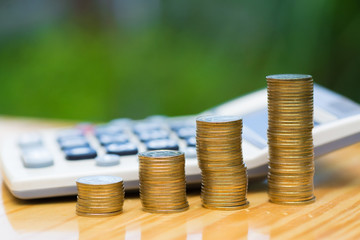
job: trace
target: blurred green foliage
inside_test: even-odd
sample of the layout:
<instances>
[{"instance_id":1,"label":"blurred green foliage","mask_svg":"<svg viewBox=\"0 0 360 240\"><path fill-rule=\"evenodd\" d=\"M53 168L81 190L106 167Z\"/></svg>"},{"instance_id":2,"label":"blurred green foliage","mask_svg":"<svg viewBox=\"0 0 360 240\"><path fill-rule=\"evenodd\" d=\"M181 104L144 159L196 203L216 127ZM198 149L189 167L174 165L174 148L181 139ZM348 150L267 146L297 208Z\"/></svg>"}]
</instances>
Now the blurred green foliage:
<instances>
[{"instance_id":1,"label":"blurred green foliage","mask_svg":"<svg viewBox=\"0 0 360 240\"><path fill-rule=\"evenodd\" d=\"M142 5L143 1L131 9L136 13L119 19L115 13L130 4L127 0L115 8L112 4L99 6L99 1L85 1L65 2L63 12L54 21L39 21L29 27L11 31L0 31L0 114L97 121L104 121L119 117L141 118L155 114L163 114L173 116L197 113L238 96L266 86L265 75L279 73L301 73L312 74L317 82L359 102L360 48L360 14L358 1L323 0L311 1L248 0L244 1L197 2L191 1L161 1L155 10ZM10 2L5 1L0 7L5 9Z\"/></svg>"}]
</instances>

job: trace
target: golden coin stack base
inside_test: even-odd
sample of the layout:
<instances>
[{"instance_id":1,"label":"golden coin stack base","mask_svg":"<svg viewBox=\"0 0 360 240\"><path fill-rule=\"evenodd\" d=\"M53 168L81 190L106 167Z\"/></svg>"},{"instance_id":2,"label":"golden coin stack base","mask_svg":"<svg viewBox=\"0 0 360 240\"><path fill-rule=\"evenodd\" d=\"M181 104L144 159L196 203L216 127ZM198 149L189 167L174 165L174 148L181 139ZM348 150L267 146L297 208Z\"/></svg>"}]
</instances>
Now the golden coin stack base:
<instances>
[{"instance_id":1,"label":"golden coin stack base","mask_svg":"<svg viewBox=\"0 0 360 240\"><path fill-rule=\"evenodd\" d=\"M185 160L184 153L178 151L164 150L159 150L157 151L150 151L141 153L138 155L139 159L139 181L140 197L142 205L144 211L154 213L170 213L181 212L187 210L189 206L187 201L186 194L185 165Z\"/></svg>"},{"instance_id":2,"label":"golden coin stack base","mask_svg":"<svg viewBox=\"0 0 360 240\"><path fill-rule=\"evenodd\" d=\"M248 202L246 198L248 180L247 179L247 169L243 162L241 145L242 121L241 117L229 116L203 116L196 119L197 129L196 137L197 145L197 155L202 176L201 197L203 206L210 209L221 210L235 210L244 208L248 206Z\"/></svg>"},{"instance_id":3,"label":"golden coin stack base","mask_svg":"<svg viewBox=\"0 0 360 240\"><path fill-rule=\"evenodd\" d=\"M123 182L122 178L113 176L90 176L79 178L76 182L78 190L78 194L76 207L76 211L77 215L84 216L110 216L119 214L122 212L124 199L124 189Z\"/></svg>"},{"instance_id":4,"label":"golden coin stack base","mask_svg":"<svg viewBox=\"0 0 360 240\"><path fill-rule=\"evenodd\" d=\"M268 190L269 200L274 203L285 204L306 204L315 201L313 190L314 160L312 131L313 127L313 78L309 75L285 74L267 76L268 108L268 135L269 157Z\"/></svg>"}]
</instances>

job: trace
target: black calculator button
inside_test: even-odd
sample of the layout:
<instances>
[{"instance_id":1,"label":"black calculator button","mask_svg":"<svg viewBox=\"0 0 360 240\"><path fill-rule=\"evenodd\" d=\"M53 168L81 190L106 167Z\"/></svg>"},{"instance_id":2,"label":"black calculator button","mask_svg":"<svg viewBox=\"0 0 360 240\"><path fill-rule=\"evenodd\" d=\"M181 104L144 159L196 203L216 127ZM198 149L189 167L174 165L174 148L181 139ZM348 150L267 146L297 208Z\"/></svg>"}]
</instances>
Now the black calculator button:
<instances>
[{"instance_id":1,"label":"black calculator button","mask_svg":"<svg viewBox=\"0 0 360 240\"><path fill-rule=\"evenodd\" d=\"M66 149L74 148L85 147L89 147L89 143L88 142L85 138L81 137L76 137L74 138L70 138L59 141L59 146L60 144L61 149L65 150Z\"/></svg>"},{"instance_id":2,"label":"black calculator button","mask_svg":"<svg viewBox=\"0 0 360 240\"><path fill-rule=\"evenodd\" d=\"M138 134L139 139L143 142L147 142L153 140L161 139L165 139L169 137L169 133L165 130L161 129L157 130L153 130L145 131L143 132Z\"/></svg>"},{"instance_id":3,"label":"black calculator button","mask_svg":"<svg viewBox=\"0 0 360 240\"><path fill-rule=\"evenodd\" d=\"M196 136L196 128L194 127L182 127L184 128L179 128L177 131L177 133L179 137L180 138L185 139Z\"/></svg>"},{"instance_id":4,"label":"black calculator button","mask_svg":"<svg viewBox=\"0 0 360 240\"><path fill-rule=\"evenodd\" d=\"M116 143L120 144L127 143L129 140L128 136L125 134L120 134L112 135L105 134L98 136L99 141L101 145L105 146L111 144Z\"/></svg>"},{"instance_id":5,"label":"black calculator button","mask_svg":"<svg viewBox=\"0 0 360 240\"><path fill-rule=\"evenodd\" d=\"M196 137L191 137L186 139L187 146L191 147L195 147L196 145Z\"/></svg>"},{"instance_id":6,"label":"black calculator button","mask_svg":"<svg viewBox=\"0 0 360 240\"><path fill-rule=\"evenodd\" d=\"M146 143L146 145L148 150L178 150L179 148L177 142L171 139L161 139L159 140L153 140Z\"/></svg>"},{"instance_id":7,"label":"black calculator button","mask_svg":"<svg viewBox=\"0 0 360 240\"><path fill-rule=\"evenodd\" d=\"M66 150L65 151L66 159L69 160L76 160L91 159L95 158L97 155L96 151L90 147L81 147L77 148L74 148Z\"/></svg>"},{"instance_id":8,"label":"black calculator button","mask_svg":"<svg viewBox=\"0 0 360 240\"><path fill-rule=\"evenodd\" d=\"M126 143L124 144L112 144L108 145L105 147L108 154L116 154L122 156L130 155L134 155L138 153L138 150L136 145L132 143Z\"/></svg>"}]
</instances>

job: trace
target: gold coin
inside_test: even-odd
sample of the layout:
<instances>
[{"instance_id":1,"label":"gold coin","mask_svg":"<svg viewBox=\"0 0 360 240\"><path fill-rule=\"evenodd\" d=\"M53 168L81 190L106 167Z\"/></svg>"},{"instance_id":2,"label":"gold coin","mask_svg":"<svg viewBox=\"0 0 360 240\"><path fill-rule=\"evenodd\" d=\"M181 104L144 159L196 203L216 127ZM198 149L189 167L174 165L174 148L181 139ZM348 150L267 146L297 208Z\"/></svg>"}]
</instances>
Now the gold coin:
<instances>
[{"instance_id":1,"label":"gold coin","mask_svg":"<svg viewBox=\"0 0 360 240\"><path fill-rule=\"evenodd\" d=\"M266 77L268 86L268 120L269 126L267 134L268 136L269 156L268 191L270 202L293 204L302 204L313 201L313 189L314 160L312 130L313 126L313 81L311 75L286 74L284 75L272 75Z\"/></svg>"},{"instance_id":2,"label":"gold coin","mask_svg":"<svg viewBox=\"0 0 360 240\"><path fill-rule=\"evenodd\" d=\"M78 211L76 211L76 213L78 216L93 217L103 217L114 216L118 215L122 213L122 211L111 212L107 213L90 213Z\"/></svg>"},{"instance_id":3,"label":"gold coin","mask_svg":"<svg viewBox=\"0 0 360 240\"><path fill-rule=\"evenodd\" d=\"M144 211L156 213L160 212L165 213L184 211L188 208L188 203L186 197L185 159L183 152L168 150L160 150L156 151L150 151L141 153L138 155L139 159L139 187L141 203Z\"/></svg>"},{"instance_id":4,"label":"gold coin","mask_svg":"<svg viewBox=\"0 0 360 240\"><path fill-rule=\"evenodd\" d=\"M242 121L240 117L236 116L202 116L197 118L196 123L196 129L197 153L198 163L201 170L202 178L201 197L204 207L226 206L230 210L238 209L240 205L246 204L247 180L247 173L245 164L243 163L241 146L242 142L241 136L242 130Z\"/></svg>"},{"instance_id":5,"label":"gold coin","mask_svg":"<svg viewBox=\"0 0 360 240\"><path fill-rule=\"evenodd\" d=\"M249 203L246 204L238 206L225 207L217 206L213 206L205 204L202 204L203 207L213 210L214 210L231 211L244 209L248 207L249 205Z\"/></svg>"},{"instance_id":6,"label":"gold coin","mask_svg":"<svg viewBox=\"0 0 360 240\"><path fill-rule=\"evenodd\" d=\"M78 195L76 207L76 211L77 215L84 216L111 216L116 215L122 212L122 210L124 199L124 190L123 181L121 178L113 176L89 176L80 178L76 182L78 191Z\"/></svg>"}]
</instances>

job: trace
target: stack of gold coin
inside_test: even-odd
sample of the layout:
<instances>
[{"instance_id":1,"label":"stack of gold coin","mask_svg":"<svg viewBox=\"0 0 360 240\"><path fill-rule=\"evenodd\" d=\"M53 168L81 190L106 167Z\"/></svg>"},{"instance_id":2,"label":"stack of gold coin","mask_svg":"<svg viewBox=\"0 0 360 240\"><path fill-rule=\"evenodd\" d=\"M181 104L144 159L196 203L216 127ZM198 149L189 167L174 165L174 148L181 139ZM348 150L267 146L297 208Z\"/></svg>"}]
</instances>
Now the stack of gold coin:
<instances>
[{"instance_id":1,"label":"stack of gold coin","mask_svg":"<svg viewBox=\"0 0 360 240\"><path fill-rule=\"evenodd\" d=\"M114 176L89 176L80 178L76 181L78 192L76 211L77 215L84 216L109 216L116 215L122 212L124 199L124 189L123 182L122 178Z\"/></svg>"},{"instance_id":2,"label":"stack of gold coin","mask_svg":"<svg viewBox=\"0 0 360 240\"><path fill-rule=\"evenodd\" d=\"M274 203L285 204L305 204L315 201L313 190L314 161L312 132L313 126L313 81L312 76L308 75L290 74L275 75L267 76L268 108L268 137L269 155L268 192L270 201Z\"/></svg>"},{"instance_id":3,"label":"stack of gold coin","mask_svg":"<svg viewBox=\"0 0 360 240\"><path fill-rule=\"evenodd\" d=\"M202 177L201 193L202 205L207 208L219 210L235 210L244 208L248 206L248 202L246 198L247 188L247 170L242 158L242 150L241 146L242 138L242 118L235 116L202 116L197 118L196 123L196 127L197 155Z\"/></svg>"},{"instance_id":4,"label":"stack of gold coin","mask_svg":"<svg viewBox=\"0 0 360 240\"><path fill-rule=\"evenodd\" d=\"M139 153L139 185L141 202L144 211L154 213L170 213L179 212L187 210L189 206L187 201L186 194L185 165L185 160L184 153L178 151L166 150L158 150L154 151L150 151Z\"/></svg>"}]
</instances>

